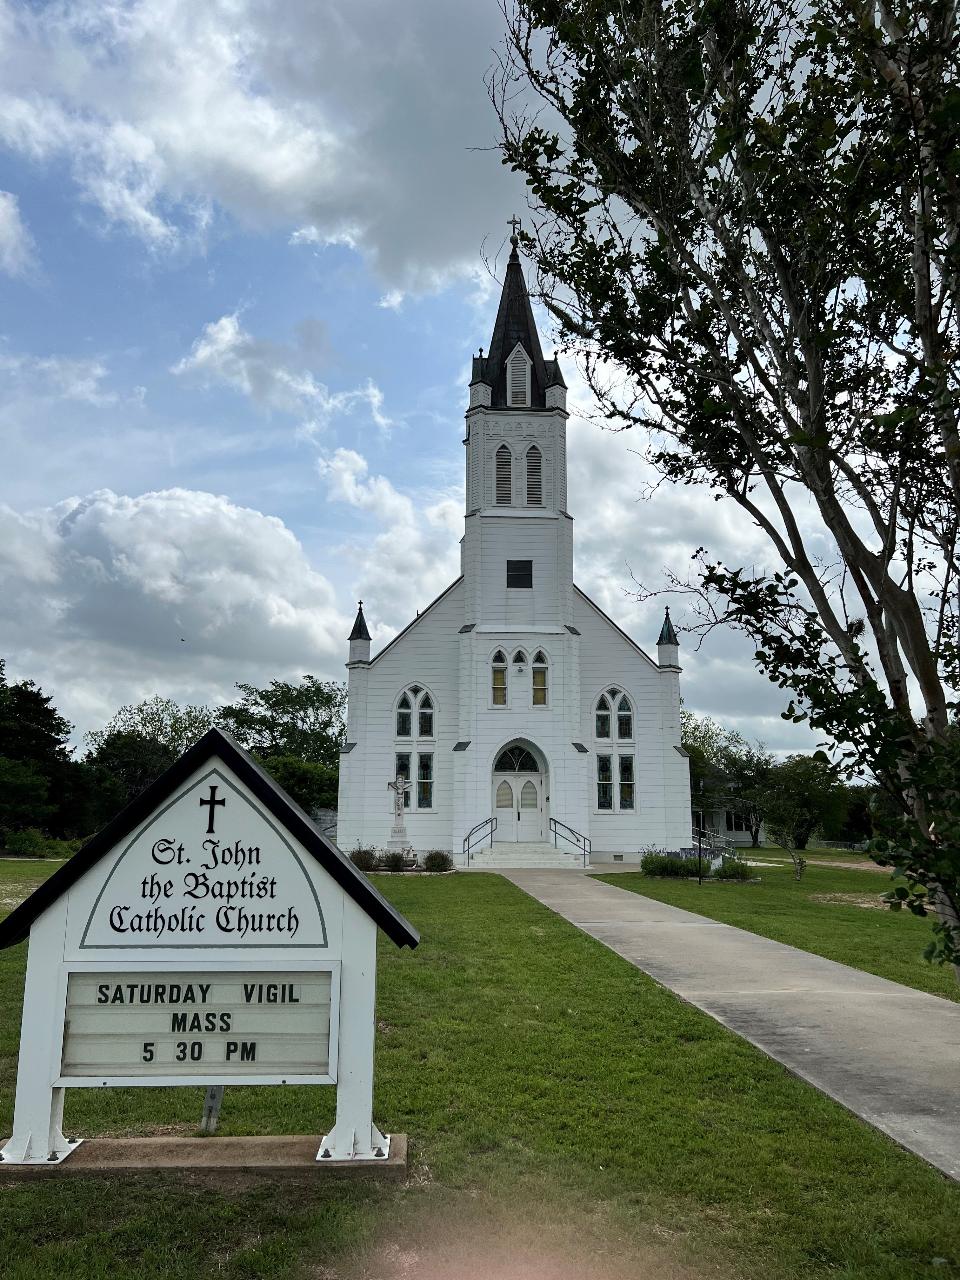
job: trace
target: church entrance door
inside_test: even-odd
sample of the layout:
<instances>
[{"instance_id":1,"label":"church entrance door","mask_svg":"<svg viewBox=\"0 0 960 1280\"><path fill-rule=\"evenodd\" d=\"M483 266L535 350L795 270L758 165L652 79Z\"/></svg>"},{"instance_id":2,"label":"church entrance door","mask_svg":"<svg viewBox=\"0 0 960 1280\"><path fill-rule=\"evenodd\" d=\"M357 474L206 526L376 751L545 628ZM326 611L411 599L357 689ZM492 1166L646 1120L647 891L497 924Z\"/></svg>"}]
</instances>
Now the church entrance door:
<instances>
[{"instance_id":1,"label":"church entrance door","mask_svg":"<svg viewBox=\"0 0 960 1280\"><path fill-rule=\"evenodd\" d=\"M497 826L494 838L496 842L538 842L545 839L545 777L535 757L523 747L515 746L502 751L495 764L493 778L493 811L497 819Z\"/></svg>"}]
</instances>

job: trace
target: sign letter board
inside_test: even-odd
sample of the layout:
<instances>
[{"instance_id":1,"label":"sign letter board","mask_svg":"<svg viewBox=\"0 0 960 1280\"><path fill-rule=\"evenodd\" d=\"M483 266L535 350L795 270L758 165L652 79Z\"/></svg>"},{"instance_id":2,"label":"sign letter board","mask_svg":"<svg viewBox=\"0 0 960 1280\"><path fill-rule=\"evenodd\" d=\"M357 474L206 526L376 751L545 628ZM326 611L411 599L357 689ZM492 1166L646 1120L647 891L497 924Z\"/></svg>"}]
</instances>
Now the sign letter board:
<instances>
[{"instance_id":1,"label":"sign letter board","mask_svg":"<svg viewBox=\"0 0 960 1280\"><path fill-rule=\"evenodd\" d=\"M64 1159L72 1149L61 1130L64 1088L124 1085L338 1084L337 1123L321 1144L317 1159L376 1159L388 1153L389 1141L371 1122L372 1068L377 927L399 945L417 946L417 933L230 737L212 729L157 782L0 924L0 947L30 937L14 1133L3 1149L3 1161L27 1163Z\"/></svg>"}]
</instances>

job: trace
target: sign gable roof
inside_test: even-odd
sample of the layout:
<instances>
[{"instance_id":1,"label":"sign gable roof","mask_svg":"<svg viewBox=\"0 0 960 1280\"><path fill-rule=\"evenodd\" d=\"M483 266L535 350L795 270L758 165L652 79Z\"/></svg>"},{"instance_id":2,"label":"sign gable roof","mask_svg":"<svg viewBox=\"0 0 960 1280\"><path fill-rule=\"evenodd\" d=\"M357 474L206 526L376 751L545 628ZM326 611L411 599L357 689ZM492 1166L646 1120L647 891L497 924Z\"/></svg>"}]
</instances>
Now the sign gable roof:
<instances>
[{"instance_id":1,"label":"sign gable roof","mask_svg":"<svg viewBox=\"0 0 960 1280\"><path fill-rule=\"evenodd\" d=\"M417 947L420 933L397 911L353 864L319 829L310 818L276 783L230 735L213 727L162 775L97 833L70 859L0 923L0 950L26 939L35 920L130 833L136 829L207 760L218 759L228 766L279 824L286 828L318 863L397 946Z\"/></svg>"}]
</instances>

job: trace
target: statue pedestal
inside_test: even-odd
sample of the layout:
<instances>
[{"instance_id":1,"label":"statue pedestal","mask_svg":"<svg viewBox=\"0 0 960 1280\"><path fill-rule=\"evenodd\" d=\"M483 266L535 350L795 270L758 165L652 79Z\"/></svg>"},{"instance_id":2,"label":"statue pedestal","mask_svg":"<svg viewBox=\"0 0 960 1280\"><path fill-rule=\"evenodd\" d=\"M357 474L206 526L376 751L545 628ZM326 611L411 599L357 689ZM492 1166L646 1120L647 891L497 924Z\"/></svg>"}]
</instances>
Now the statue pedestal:
<instances>
[{"instance_id":1,"label":"statue pedestal","mask_svg":"<svg viewBox=\"0 0 960 1280\"><path fill-rule=\"evenodd\" d=\"M392 827L390 837L387 843L387 850L404 850L409 848L410 846L405 824L401 821L399 824L395 823Z\"/></svg>"}]
</instances>

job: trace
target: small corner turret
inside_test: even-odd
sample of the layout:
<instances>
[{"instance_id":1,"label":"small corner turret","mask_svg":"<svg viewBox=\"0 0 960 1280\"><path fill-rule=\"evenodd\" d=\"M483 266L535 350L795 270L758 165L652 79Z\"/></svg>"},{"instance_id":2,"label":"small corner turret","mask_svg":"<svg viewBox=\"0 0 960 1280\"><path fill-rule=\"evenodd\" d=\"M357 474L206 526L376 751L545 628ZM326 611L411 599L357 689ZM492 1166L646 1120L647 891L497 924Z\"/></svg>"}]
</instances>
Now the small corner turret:
<instances>
[{"instance_id":1,"label":"small corner turret","mask_svg":"<svg viewBox=\"0 0 960 1280\"><path fill-rule=\"evenodd\" d=\"M669 607L667 607L657 643L658 657L658 663L661 668L675 668L679 671L679 642L670 617Z\"/></svg>"},{"instance_id":2,"label":"small corner turret","mask_svg":"<svg viewBox=\"0 0 960 1280\"><path fill-rule=\"evenodd\" d=\"M358 662L363 663L368 663L370 659L371 639L363 611L362 600L358 602L358 609L355 621L349 639L349 664Z\"/></svg>"}]
</instances>

